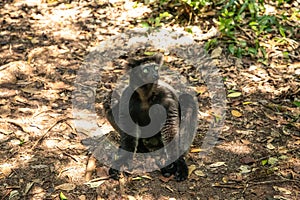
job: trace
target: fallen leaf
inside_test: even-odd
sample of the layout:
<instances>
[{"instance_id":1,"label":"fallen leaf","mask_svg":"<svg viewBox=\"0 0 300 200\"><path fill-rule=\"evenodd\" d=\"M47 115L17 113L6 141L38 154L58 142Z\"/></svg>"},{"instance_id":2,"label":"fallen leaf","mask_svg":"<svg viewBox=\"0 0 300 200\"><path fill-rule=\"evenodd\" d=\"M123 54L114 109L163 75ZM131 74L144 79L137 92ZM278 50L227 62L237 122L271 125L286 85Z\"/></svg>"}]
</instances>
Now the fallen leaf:
<instances>
[{"instance_id":1,"label":"fallen leaf","mask_svg":"<svg viewBox=\"0 0 300 200\"><path fill-rule=\"evenodd\" d=\"M191 165L189 166L188 167L188 177L190 177L190 176L196 168L196 165Z\"/></svg>"},{"instance_id":2,"label":"fallen leaf","mask_svg":"<svg viewBox=\"0 0 300 200\"><path fill-rule=\"evenodd\" d=\"M236 110L232 110L231 113L234 117L241 117L242 116L242 112L241 114L240 112Z\"/></svg>"},{"instance_id":3,"label":"fallen leaf","mask_svg":"<svg viewBox=\"0 0 300 200\"><path fill-rule=\"evenodd\" d=\"M77 198L80 200L86 200L86 196L85 195L81 195Z\"/></svg>"},{"instance_id":4,"label":"fallen leaf","mask_svg":"<svg viewBox=\"0 0 300 200\"><path fill-rule=\"evenodd\" d=\"M211 54L211 58L217 58L221 56L222 52L222 48L220 47L218 47L214 49Z\"/></svg>"},{"instance_id":5,"label":"fallen leaf","mask_svg":"<svg viewBox=\"0 0 300 200\"><path fill-rule=\"evenodd\" d=\"M253 164L255 161L256 160L251 157L247 156L246 156L240 159L240 161L241 163L246 164Z\"/></svg>"},{"instance_id":6,"label":"fallen leaf","mask_svg":"<svg viewBox=\"0 0 300 200\"><path fill-rule=\"evenodd\" d=\"M136 181L144 179L142 177L138 176L139 177L134 177L133 176L132 181Z\"/></svg>"},{"instance_id":7,"label":"fallen leaf","mask_svg":"<svg viewBox=\"0 0 300 200\"><path fill-rule=\"evenodd\" d=\"M58 186L55 187L56 190L60 190L58 189L66 191L70 191L74 189L75 189L76 185L71 183L66 183L62 184Z\"/></svg>"},{"instance_id":8,"label":"fallen leaf","mask_svg":"<svg viewBox=\"0 0 300 200\"><path fill-rule=\"evenodd\" d=\"M105 181L106 180L101 180L97 181L91 181L84 183L86 185L90 187L91 188L96 188L103 184Z\"/></svg>"},{"instance_id":9,"label":"fallen leaf","mask_svg":"<svg viewBox=\"0 0 300 200\"><path fill-rule=\"evenodd\" d=\"M22 91L26 93L35 94L40 94L41 92L41 91L35 88L21 88Z\"/></svg>"},{"instance_id":10,"label":"fallen leaf","mask_svg":"<svg viewBox=\"0 0 300 200\"><path fill-rule=\"evenodd\" d=\"M207 91L207 87L205 86L199 86L195 88L194 89L197 94L202 94L206 92Z\"/></svg>"},{"instance_id":11,"label":"fallen leaf","mask_svg":"<svg viewBox=\"0 0 300 200\"><path fill-rule=\"evenodd\" d=\"M133 196L129 195L127 195L127 199L130 200L135 200L137 199Z\"/></svg>"},{"instance_id":12,"label":"fallen leaf","mask_svg":"<svg viewBox=\"0 0 300 200\"><path fill-rule=\"evenodd\" d=\"M194 148L189 151L192 153L198 153L202 151L202 149L200 148Z\"/></svg>"},{"instance_id":13,"label":"fallen leaf","mask_svg":"<svg viewBox=\"0 0 300 200\"><path fill-rule=\"evenodd\" d=\"M165 188L172 192L174 192L174 191L170 186L166 185Z\"/></svg>"},{"instance_id":14,"label":"fallen leaf","mask_svg":"<svg viewBox=\"0 0 300 200\"><path fill-rule=\"evenodd\" d=\"M162 182L166 183L173 179L173 176L168 177L160 176L159 178Z\"/></svg>"},{"instance_id":15,"label":"fallen leaf","mask_svg":"<svg viewBox=\"0 0 300 200\"><path fill-rule=\"evenodd\" d=\"M200 170L196 170L195 169L194 174L200 177L205 177L206 176L204 172Z\"/></svg>"},{"instance_id":16,"label":"fallen leaf","mask_svg":"<svg viewBox=\"0 0 300 200\"><path fill-rule=\"evenodd\" d=\"M289 190L285 188L276 186L273 186L274 190L277 191L278 191L286 195L289 195L293 193Z\"/></svg>"},{"instance_id":17,"label":"fallen leaf","mask_svg":"<svg viewBox=\"0 0 300 200\"><path fill-rule=\"evenodd\" d=\"M144 175L140 177L147 179L152 180L152 177L148 176L149 175Z\"/></svg>"},{"instance_id":18,"label":"fallen leaf","mask_svg":"<svg viewBox=\"0 0 300 200\"><path fill-rule=\"evenodd\" d=\"M61 191L59 196L60 198L60 200L67 200L67 198Z\"/></svg>"},{"instance_id":19,"label":"fallen leaf","mask_svg":"<svg viewBox=\"0 0 300 200\"><path fill-rule=\"evenodd\" d=\"M24 194L27 194L34 184L34 182L30 182L26 184L26 187L24 191Z\"/></svg>"},{"instance_id":20,"label":"fallen leaf","mask_svg":"<svg viewBox=\"0 0 300 200\"><path fill-rule=\"evenodd\" d=\"M228 181L234 181L241 182L243 179L243 177L241 173L230 173L228 176Z\"/></svg>"},{"instance_id":21,"label":"fallen leaf","mask_svg":"<svg viewBox=\"0 0 300 200\"><path fill-rule=\"evenodd\" d=\"M223 183L227 183L228 181L228 177L226 176L222 178Z\"/></svg>"},{"instance_id":22,"label":"fallen leaf","mask_svg":"<svg viewBox=\"0 0 300 200\"><path fill-rule=\"evenodd\" d=\"M11 164L2 164L4 165L0 165L0 170L1 168L0 172L2 172L0 174L5 174L3 175L7 177L11 174L13 167Z\"/></svg>"},{"instance_id":23,"label":"fallen leaf","mask_svg":"<svg viewBox=\"0 0 300 200\"><path fill-rule=\"evenodd\" d=\"M268 164L271 165L273 165L277 163L278 161L278 159L273 157L270 157L268 160Z\"/></svg>"},{"instance_id":24,"label":"fallen leaf","mask_svg":"<svg viewBox=\"0 0 300 200\"><path fill-rule=\"evenodd\" d=\"M228 94L227 97L232 98L238 97L241 96L242 93L240 92L235 92Z\"/></svg>"},{"instance_id":25,"label":"fallen leaf","mask_svg":"<svg viewBox=\"0 0 300 200\"><path fill-rule=\"evenodd\" d=\"M9 200L18 199L20 199L20 193L16 190L12 190L14 191L11 191L9 196Z\"/></svg>"},{"instance_id":26,"label":"fallen leaf","mask_svg":"<svg viewBox=\"0 0 300 200\"><path fill-rule=\"evenodd\" d=\"M241 172L241 174L244 174L252 172L251 171L247 165L241 165L239 168Z\"/></svg>"},{"instance_id":27,"label":"fallen leaf","mask_svg":"<svg viewBox=\"0 0 300 200\"><path fill-rule=\"evenodd\" d=\"M151 56L155 54L155 52L146 52L148 51L144 52L144 55Z\"/></svg>"},{"instance_id":28,"label":"fallen leaf","mask_svg":"<svg viewBox=\"0 0 300 200\"><path fill-rule=\"evenodd\" d=\"M261 161L262 166L265 166L268 162L268 160L266 159Z\"/></svg>"},{"instance_id":29,"label":"fallen leaf","mask_svg":"<svg viewBox=\"0 0 300 200\"><path fill-rule=\"evenodd\" d=\"M209 167L213 168L227 165L224 163L226 162L216 162L214 163L209 165Z\"/></svg>"},{"instance_id":30,"label":"fallen leaf","mask_svg":"<svg viewBox=\"0 0 300 200\"><path fill-rule=\"evenodd\" d=\"M275 147L270 143L269 142L266 146L267 148L271 150L275 149Z\"/></svg>"}]
</instances>

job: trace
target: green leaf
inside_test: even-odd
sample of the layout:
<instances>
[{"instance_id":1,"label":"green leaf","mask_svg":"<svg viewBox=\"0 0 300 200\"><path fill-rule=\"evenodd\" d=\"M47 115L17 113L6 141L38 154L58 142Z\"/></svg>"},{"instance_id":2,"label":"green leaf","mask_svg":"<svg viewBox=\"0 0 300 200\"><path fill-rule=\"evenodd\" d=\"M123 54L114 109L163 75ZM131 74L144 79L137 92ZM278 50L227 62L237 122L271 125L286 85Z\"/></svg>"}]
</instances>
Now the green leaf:
<instances>
[{"instance_id":1,"label":"green leaf","mask_svg":"<svg viewBox=\"0 0 300 200\"><path fill-rule=\"evenodd\" d=\"M22 146L25 142L25 140L23 139L19 139L19 143L20 141L19 146Z\"/></svg>"},{"instance_id":2,"label":"green leaf","mask_svg":"<svg viewBox=\"0 0 300 200\"><path fill-rule=\"evenodd\" d=\"M237 91L234 90L228 90L228 93L233 93Z\"/></svg>"},{"instance_id":3,"label":"green leaf","mask_svg":"<svg viewBox=\"0 0 300 200\"><path fill-rule=\"evenodd\" d=\"M268 162L268 160L266 159L261 161L262 166L265 166Z\"/></svg>"},{"instance_id":4,"label":"green leaf","mask_svg":"<svg viewBox=\"0 0 300 200\"><path fill-rule=\"evenodd\" d=\"M230 17L234 16L235 13L233 12L229 12L228 15Z\"/></svg>"},{"instance_id":5,"label":"green leaf","mask_svg":"<svg viewBox=\"0 0 300 200\"><path fill-rule=\"evenodd\" d=\"M260 25L255 21L253 21L248 24L251 26L255 26Z\"/></svg>"},{"instance_id":6,"label":"green leaf","mask_svg":"<svg viewBox=\"0 0 300 200\"><path fill-rule=\"evenodd\" d=\"M284 52L282 53L284 58L289 58L289 52Z\"/></svg>"},{"instance_id":7,"label":"green leaf","mask_svg":"<svg viewBox=\"0 0 300 200\"><path fill-rule=\"evenodd\" d=\"M185 31L189 33L193 33L192 29L187 27L186 29L185 27Z\"/></svg>"},{"instance_id":8,"label":"green leaf","mask_svg":"<svg viewBox=\"0 0 300 200\"><path fill-rule=\"evenodd\" d=\"M242 93L240 92L235 92L228 94L227 97L232 98L238 97L241 96Z\"/></svg>"},{"instance_id":9,"label":"green leaf","mask_svg":"<svg viewBox=\"0 0 300 200\"><path fill-rule=\"evenodd\" d=\"M232 54L234 54L235 50L235 48L234 44L230 44L228 47L229 52Z\"/></svg>"},{"instance_id":10,"label":"green leaf","mask_svg":"<svg viewBox=\"0 0 300 200\"><path fill-rule=\"evenodd\" d=\"M254 14L256 12L254 3L250 3L249 5L248 3L248 8L251 14Z\"/></svg>"},{"instance_id":11,"label":"green leaf","mask_svg":"<svg viewBox=\"0 0 300 200\"><path fill-rule=\"evenodd\" d=\"M144 52L144 55L151 56L155 54L155 52Z\"/></svg>"},{"instance_id":12,"label":"green leaf","mask_svg":"<svg viewBox=\"0 0 300 200\"><path fill-rule=\"evenodd\" d=\"M60 198L60 200L67 200L67 198L61 191L59 196Z\"/></svg>"},{"instance_id":13,"label":"green leaf","mask_svg":"<svg viewBox=\"0 0 300 200\"><path fill-rule=\"evenodd\" d=\"M248 49L248 53L252 54L257 55L257 49L249 47Z\"/></svg>"},{"instance_id":14,"label":"green leaf","mask_svg":"<svg viewBox=\"0 0 300 200\"><path fill-rule=\"evenodd\" d=\"M282 37L286 37L285 30L281 25L279 28L279 31Z\"/></svg>"},{"instance_id":15,"label":"green leaf","mask_svg":"<svg viewBox=\"0 0 300 200\"><path fill-rule=\"evenodd\" d=\"M159 17L162 18L166 18L172 16L170 13L166 12L159 14Z\"/></svg>"},{"instance_id":16,"label":"green leaf","mask_svg":"<svg viewBox=\"0 0 300 200\"><path fill-rule=\"evenodd\" d=\"M300 101L295 101L292 103L298 107L300 107Z\"/></svg>"},{"instance_id":17,"label":"green leaf","mask_svg":"<svg viewBox=\"0 0 300 200\"><path fill-rule=\"evenodd\" d=\"M141 26L144 28L149 28L150 27L148 23L146 22L141 22Z\"/></svg>"},{"instance_id":18,"label":"green leaf","mask_svg":"<svg viewBox=\"0 0 300 200\"><path fill-rule=\"evenodd\" d=\"M241 58L244 51L242 48L238 47L236 52L236 56L239 58Z\"/></svg>"},{"instance_id":19,"label":"green leaf","mask_svg":"<svg viewBox=\"0 0 300 200\"><path fill-rule=\"evenodd\" d=\"M278 159L273 157L270 157L268 160L268 164L271 165L273 165L277 163L278 161Z\"/></svg>"},{"instance_id":20,"label":"green leaf","mask_svg":"<svg viewBox=\"0 0 300 200\"><path fill-rule=\"evenodd\" d=\"M239 44L241 47L246 47L247 46L247 42L245 40L241 40L240 39Z\"/></svg>"}]
</instances>

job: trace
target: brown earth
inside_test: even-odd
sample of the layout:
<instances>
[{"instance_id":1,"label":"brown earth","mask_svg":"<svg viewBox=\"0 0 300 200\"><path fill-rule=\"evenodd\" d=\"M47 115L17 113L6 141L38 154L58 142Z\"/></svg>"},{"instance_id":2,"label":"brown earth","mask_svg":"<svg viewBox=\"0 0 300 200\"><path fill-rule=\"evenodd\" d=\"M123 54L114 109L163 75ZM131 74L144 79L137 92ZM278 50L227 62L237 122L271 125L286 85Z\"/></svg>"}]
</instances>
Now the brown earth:
<instances>
[{"instance_id":1,"label":"brown earth","mask_svg":"<svg viewBox=\"0 0 300 200\"><path fill-rule=\"evenodd\" d=\"M190 151L186 156L190 171L188 180L181 182L163 178L158 171L147 173L125 176L118 181L107 178L107 166L103 166L101 161L94 160L87 147L82 144L82 135L73 123L72 106L72 93L77 72L83 64L87 55L103 41L128 29L139 26L140 18L147 18L152 11L149 7L129 1L69 1L19 0L13 1L5 0L0 3L0 121L0 199L65 199L104 199L243 199L299 199L300 185L300 134L299 107L292 103L299 100L299 82L300 66L299 57L294 57L289 60L273 57L266 66L250 58L239 59L226 55L221 46L210 53L223 79L225 90L234 97L227 96L226 117L220 133L217 137L217 143L206 156L200 157L199 152L205 151L201 146L208 130L210 122L221 118L211 111L211 94L207 86L196 73L195 69L181 60L170 55L165 55L165 65L188 79L192 88L196 91L199 102L199 127ZM98 112L97 125L104 132L114 136L112 129L103 116L102 103L104 96L114 87L117 80L124 72L121 61L113 63L101 72L101 81L98 86L95 106ZM212 24L205 21L203 30L211 29Z\"/></svg>"}]
</instances>

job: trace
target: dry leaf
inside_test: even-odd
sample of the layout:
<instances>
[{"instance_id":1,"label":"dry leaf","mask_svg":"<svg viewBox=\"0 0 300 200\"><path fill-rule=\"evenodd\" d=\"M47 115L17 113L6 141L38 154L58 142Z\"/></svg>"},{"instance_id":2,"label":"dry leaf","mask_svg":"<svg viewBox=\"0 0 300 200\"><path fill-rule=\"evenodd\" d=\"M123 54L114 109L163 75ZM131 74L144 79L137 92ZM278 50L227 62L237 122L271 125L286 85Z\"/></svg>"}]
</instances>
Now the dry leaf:
<instances>
[{"instance_id":1,"label":"dry leaf","mask_svg":"<svg viewBox=\"0 0 300 200\"><path fill-rule=\"evenodd\" d=\"M207 87L205 86L199 86L195 88L194 89L197 94L202 94L206 92L207 91Z\"/></svg>"},{"instance_id":2,"label":"dry leaf","mask_svg":"<svg viewBox=\"0 0 300 200\"><path fill-rule=\"evenodd\" d=\"M224 163L226 162L216 162L214 163L209 165L209 167L213 168L227 165Z\"/></svg>"},{"instance_id":3,"label":"dry leaf","mask_svg":"<svg viewBox=\"0 0 300 200\"><path fill-rule=\"evenodd\" d=\"M277 191L278 191L286 195L289 195L293 193L289 190L285 188L276 186L273 186L274 190Z\"/></svg>"},{"instance_id":4,"label":"dry leaf","mask_svg":"<svg viewBox=\"0 0 300 200\"><path fill-rule=\"evenodd\" d=\"M137 199L133 196L129 195L127 195L127 199L130 200L135 200Z\"/></svg>"},{"instance_id":5,"label":"dry leaf","mask_svg":"<svg viewBox=\"0 0 300 200\"><path fill-rule=\"evenodd\" d=\"M105 181L106 180L102 180L98 181L91 181L84 183L86 185L90 187L91 188L96 188L103 184Z\"/></svg>"},{"instance_id":6,"label":"dry leaf","mask_svg":"<svg viewBox=\"0 0 300 200\"><path fill-rule=\"evenodd\" d=\"M246 174L251 172L251 171L247 165L241 165L239 168L241 172L241 174Z\"/></svg>"},{"instance_id":7,"label":"dry leaf","mask_svg":"<svg viewBox=\"0 0 300 200\"><path fill-rule=\"evenodd\" d=\"M81 195L77 198L80 200L86 200L86 196L85 195Z\"/></svg>"},{"instance_id":8,"label":"dry leaf","mask_svg":"<svg viewBox=\"0 0 300 200\"><path fill-rule=\"evenodd\" d=\"M241 114L240 112L236 110L232 110L231 113L234 117L241 117L242 116L242 112Z\"/></svg>"},{"instance_id":9,"label":"dry leaf","mask_svg":"<svg viewBox=\"0 0 300 200\"><path fill-rule=\"evenodd\" d=\"M147 179L152 180L152 177L148 176L149 175L144 175L140 177Z\"/></svg>"},{"instance_id":10,"label":"dry leaf","mask_svg":"<svg viewBox=\"0 0 300 200\"><path fill-rule=\"evenodd\" d=\"M221 47L217 47L217 48L213 50L211 54L211 58L217 58L221 56L222 52L222 48Z\"/></svg>"},{"instance_id":11,"label":"dry leaf","mask_svg":"<svg viewBox=\"0 0 300 200\"><path fill-rule=\"evenodd\" d=\"M270 157L268 160L268 164L271 165L273 165L277 163L278 161L278 159L273 157Z\"/></svg>"},{"instance_id":12,"label":"dry leaf","mask_svg":"<svg viewBox=\"0 0 300 200\"><path fill-rule=\"evenodd\" d=\"M268 143L267 146L267 148L271 150L275 149L275 147L270 143Z\"/></svg>"},{"instance_id":13,"label":"dry leaf","mask_svg":"<svg viewBox=\"0 0 300 200\"><path fill-rule=\"evenodd\" d=\"M192 153L198 153L202 151L202 149L200 148L194 148L189 151Z\"/></svg>"},{"instance_id":14,"label":"dry leaf","mask_svg":"<svg viewBox=\"0 0 300 200\"><path fill-rule=\"evenodd\" d=\"M69 191L74 190L76 187L76 185L71 183L65 183L63 184L62 184L58 186L55 187L56 190L60 190Z\"/></svg>"},{"instance_id":15,"label":"dry leaf","mask_svg":"<svg viewBox=\"0 0 300 200\"><path fill-rule=\"evenodd\" d=\"M188 167L188 177L190 177L190 176L196 168L196 165L191 165L189 166Z\"/></svg>"},{"instance_id":16,"label":"dry leaf","mask_svg":"<svg viewBox=\"0 0 300 200\"><path fill-rule=\"evenodd\" d=\"M173 176L167 177L165 177L161 175L159 178L162 182L166 183L173 179Z\"/></svg>"},{"instance_id":17,"label":"dry leaf","mask_svg":"<svg viewBox=\"0 0 300 200\"><path fill-rule=\"evenodd\" d=\"M241 96L242 93L240 92L235 92L228 94L227 97L232 98L238 97Z\"/></svg>"},{"instance_id":18,"label":"dry leaf","mask_svg":"<svg viewBox=\"0 0 300 200\"><path fill-rule=\"evenodd\" d=\"M194 174L200 177L205 177L206 176L204 172L200 170L196 170L195 172L194 170Z\"/></svg>"},{"instance_id":19,"label":"dry leaf","mask_svg":"<svg viewBox=\"0 0 300 200\"><path fill-rule=\"evenodd\" d=\"M246 165L255 163L255 159L249 156L246 156L240 159L240 161L241 163L246 164Z\"/></svg>"}]
</instances>

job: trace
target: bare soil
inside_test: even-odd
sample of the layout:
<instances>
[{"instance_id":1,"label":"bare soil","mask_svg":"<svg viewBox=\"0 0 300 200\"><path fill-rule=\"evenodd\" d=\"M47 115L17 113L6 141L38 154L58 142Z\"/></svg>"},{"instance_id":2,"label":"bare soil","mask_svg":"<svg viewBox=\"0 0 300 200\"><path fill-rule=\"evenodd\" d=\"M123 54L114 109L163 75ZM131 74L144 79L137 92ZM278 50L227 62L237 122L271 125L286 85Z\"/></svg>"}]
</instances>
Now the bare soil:
<instances>
[{"instance_id":1,"label":"bare soil","mask_svg":"<svg viewBox=\"0 0 300 200\"><path fill-rule=\"evenodd\" d=\"M188 180L179 183L170 178L163 178L158 170L150 173L125 175L118 181L109 179L107 172L108 167L93 158L87 146L82 144L82 138L73 123L72 106L72 94L77 71L82 65L86 56L103 41L126 30L139 25L139 19L148 17L152 11L149 7L141 5L137 7L130 1L86 1L2 0L0 4L0 171L0 199L117 199L205 199L209 200L226 199L294 199L300 199L300 109L292 102L299 101L299 82L300 67L299 56L286 61L280 58L270 59L267 66L251 58L238 59L226 54L221 47L211 53L223 79L226 91L240 91L241 95L227 98L226 118L216 145L205 157L200 157L201 146L210 122L215 116L210 107L211 103L208 88L195 77L193 69L182 61L170 61L171 56L165 56L165 65L186 77L197 93L199 102L199 127L193 144L186 157L190 172ZM101 74L102 80L97 95L98 126L105 132L109 133L112 137L117 137L103 115L102 101L105 96L114 86L116 79L124 73L124 68L113 65ZM205 21L203 30L208 30L212 25Z\"/></svg>"}]
</instances>

